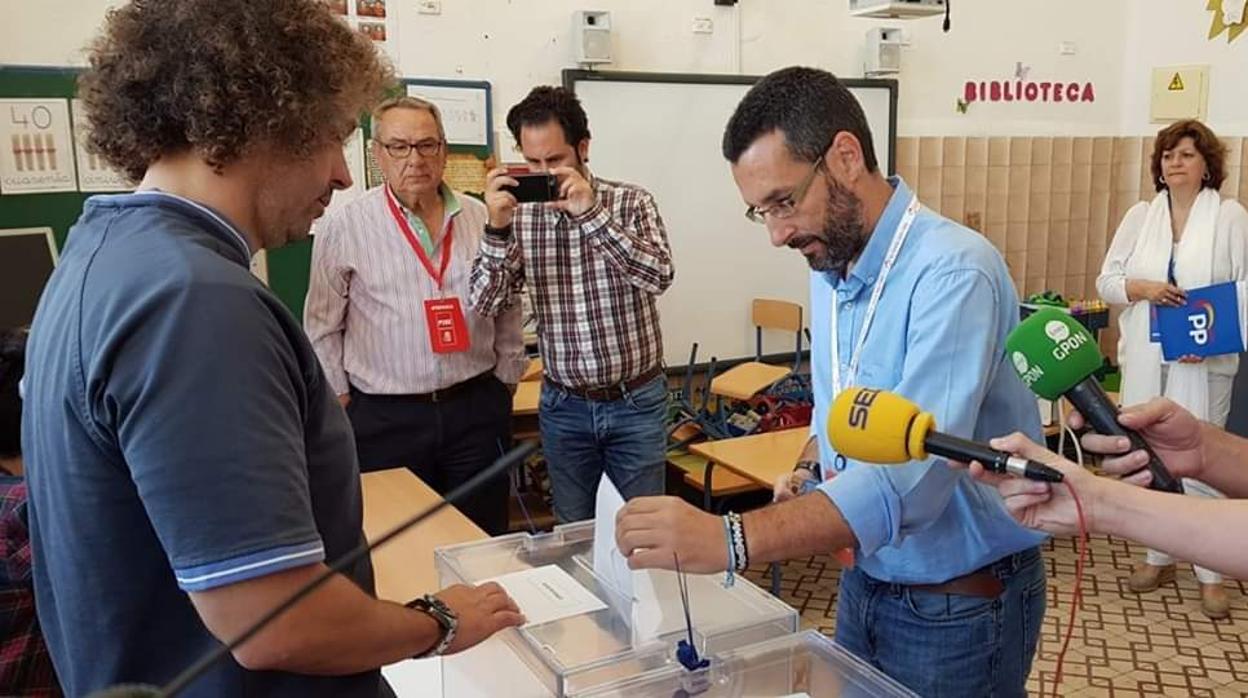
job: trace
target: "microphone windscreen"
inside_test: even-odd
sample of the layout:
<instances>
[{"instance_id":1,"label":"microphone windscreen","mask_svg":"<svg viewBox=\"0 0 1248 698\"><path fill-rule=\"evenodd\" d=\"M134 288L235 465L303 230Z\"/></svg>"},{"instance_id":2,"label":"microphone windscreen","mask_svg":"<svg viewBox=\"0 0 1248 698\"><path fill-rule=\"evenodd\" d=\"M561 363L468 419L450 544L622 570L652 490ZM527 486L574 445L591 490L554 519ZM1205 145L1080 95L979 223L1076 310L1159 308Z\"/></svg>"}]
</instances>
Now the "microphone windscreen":
<instances>
[{"instance_id":1,"label":"microphone windscreen","mask_svg":"<svg viewBox=\"0 0 1248 698\"><path fill-rule=\"evenodd\" d=\"M1081 324L1067 313L1055 308L1041 308L1026 318L1011 332L1006 341L1007 357L1022 380L1036 395L1048 400L1055 400L1100 368L1103 360L1094 338Z\"/></svg>"},{"instance_id":2,"label":"microphone windscreen","mask_svg":"<svg viewBox=\"0 0 1248 698\"><path fill-rule=\"evenodd\" d=\"M927 431L934 427L930 415L921 412L917 405L893 393L869 388L849 388L838 394L829 411L827 429L829 440L838 453L852 459L879 464L903 463L927 457L922 444Z\"/></svg>"}]
</instances>

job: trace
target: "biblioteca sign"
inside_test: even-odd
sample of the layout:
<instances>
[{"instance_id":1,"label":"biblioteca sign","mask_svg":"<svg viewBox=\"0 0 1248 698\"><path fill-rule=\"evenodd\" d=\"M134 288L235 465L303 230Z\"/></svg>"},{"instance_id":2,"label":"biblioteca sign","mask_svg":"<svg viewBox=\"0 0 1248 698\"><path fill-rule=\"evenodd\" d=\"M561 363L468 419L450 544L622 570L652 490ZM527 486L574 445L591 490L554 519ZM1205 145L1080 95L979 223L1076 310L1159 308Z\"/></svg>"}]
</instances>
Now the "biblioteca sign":
<instances>
[{"instance_id":1,"label":"biblioteca sign","mask_svg":"<svg viewBox=\"0 0 1248 698\"><path fill-rule=\"evenodd\" d=\"M962 101L968 104L978 102L1029 102L1033 103L1080 102L1088 103L1096 101L1093 82L1069 81L1038 81L1022 79L1004 80L977 81L969 80L965 82Z\"/></svg>"}]
</instances>

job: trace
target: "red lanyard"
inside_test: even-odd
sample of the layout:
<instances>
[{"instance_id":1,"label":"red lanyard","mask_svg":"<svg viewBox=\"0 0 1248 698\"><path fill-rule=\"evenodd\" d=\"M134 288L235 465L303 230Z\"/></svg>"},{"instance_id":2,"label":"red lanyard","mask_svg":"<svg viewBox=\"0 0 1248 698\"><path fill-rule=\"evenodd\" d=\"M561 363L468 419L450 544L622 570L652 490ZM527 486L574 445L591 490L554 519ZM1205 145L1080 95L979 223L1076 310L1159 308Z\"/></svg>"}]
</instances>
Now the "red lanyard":
<instances>
[{"instance_id":1,"label":"red lanyard","mask_svg":"<svg viewBox=\"0 0 1248 698\"><path fill-rule=\"evenodd\" d=\"M400 230L418 257L422 264L436 283L439 291L442 290L443 280L451 258L454 220L452 218L448 224L445 238L442 242L442 253L440 263L440 269L435 271L431 261L413 232L405 214L403 213L388 186L386 186L385 191L388 207Z\"/></svg>"}]
</instances>

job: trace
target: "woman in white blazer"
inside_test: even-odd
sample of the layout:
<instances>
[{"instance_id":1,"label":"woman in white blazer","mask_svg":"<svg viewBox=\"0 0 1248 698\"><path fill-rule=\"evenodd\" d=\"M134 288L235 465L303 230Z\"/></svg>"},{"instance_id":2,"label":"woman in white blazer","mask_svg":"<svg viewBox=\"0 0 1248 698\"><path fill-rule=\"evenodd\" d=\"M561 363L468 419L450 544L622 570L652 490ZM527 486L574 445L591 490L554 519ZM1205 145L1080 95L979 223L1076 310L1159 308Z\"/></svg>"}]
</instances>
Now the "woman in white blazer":
<instances>
[{"instance_id":1,"label":"woman in white blazer","mask_svg":"<svg viewBox=\"0 0 1248 698\"><path fill-rule=\"evenodd\" d=\"M1127 405L1142 403L1160 395L1170 397L1197 416L1223 427L1229 414L1232 386L1239 359L1235 354L1207 358L1185 357L1174 363L1163 362L1160 345L1150 340L1150 305L1177 306L1186 303L1185 290L1228 281L1248 281L1248 213L1236 200L1222 200L1218 192L1224 179L1226 148L1212 131L1198 120L1183 120L1161 130L1157 136L1150 166L1158 195L1150 202L1139 202L1128 211L1116 232L1097 280L1098 293L1107 303L1125 306L1119 318L1120 334L1118 357L1123 374L1121 401ZM1149 549L1146 560L1136 566L1129 580L1129 589L1144 593L1174 580L1175 566L1172 557ZM1229 611L1221 576L1198 566L1194 568L1201 586L1202 610L1210 618L1225 618ZM1187 494L1214 497L1222 495L1200 481L1184 479Z\"/></svg>"}]
</instances>

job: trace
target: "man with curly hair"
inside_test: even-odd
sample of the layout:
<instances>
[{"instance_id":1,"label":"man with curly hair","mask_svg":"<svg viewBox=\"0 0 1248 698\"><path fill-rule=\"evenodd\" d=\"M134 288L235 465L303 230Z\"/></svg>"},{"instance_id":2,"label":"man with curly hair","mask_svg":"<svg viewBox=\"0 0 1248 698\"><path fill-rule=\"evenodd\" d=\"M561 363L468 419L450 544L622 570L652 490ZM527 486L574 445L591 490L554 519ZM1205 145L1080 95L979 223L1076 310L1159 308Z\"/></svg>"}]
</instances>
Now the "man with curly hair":
<instances>
[{"instance_id":1,"label":"man with curly hair","mask_svg":"<svg viewBox=\"0 0 1248 698\"><path fill-rule=\"evenodd\" d=\"M252 253L305 237L335 191L351 185L341 146L361 111L378 98L393 80L369 44L314 0L136 0L109 13L102 35L93 43L79 90L93 126L90 147L139 182L137 193L89 199L41 299L31 335L22 431L30 483L37 608L65 693L78 696L121 682L164 683L241 630L363 541L360 479L350 426L299 323L247 269ZM371 566L366 557L284 614L200 678L183 696L378 696L386 690L377 667L415 655L458 651L523 618L499 586L453 587L405 606L375 599Z\"/></svg>"},{"instance_id":2,"label":"man with curly hair","mask_svg":"<svg viewBox=\"0 0 1248 698\"><path fill-rule=\"evenodd\" d=\"M664 493L667 390L657 298L673 283L674 268L665 228L652 195L640 187L593 176L588 167L590 136L587 117L577 97L564 87L538 86L508 112L506 123L530 168L557 177L560 197L552 202L519 204L508 188L519 184L503 167L488 172L485 197L489 215L472 279L472 300L477 312L493 317L511 307L525 282L532 292L545 374L540 407L541 436L552 483L555 516L562 522L593 518L597 485L605 472L626 498Z\"/></svg>"}]
</instances>

